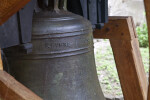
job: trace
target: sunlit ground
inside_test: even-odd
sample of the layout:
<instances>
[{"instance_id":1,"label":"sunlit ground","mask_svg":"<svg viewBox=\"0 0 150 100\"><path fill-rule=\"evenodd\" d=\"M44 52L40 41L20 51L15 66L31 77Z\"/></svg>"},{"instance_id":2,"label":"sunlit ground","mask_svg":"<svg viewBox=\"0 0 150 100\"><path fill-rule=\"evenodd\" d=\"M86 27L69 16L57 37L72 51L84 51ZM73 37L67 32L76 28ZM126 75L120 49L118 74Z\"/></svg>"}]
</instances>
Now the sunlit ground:
<instances>
[{"instance_id":1,"label":"sunlit ground","mask_svg":"<svg viewBox=\"0 0 150 100\"><path fill-rule=\"evenodd\" d=\"M120 82L118 76L118 74L116 68L112 51L110 44L108 40L97 40L100 42L96 42L95 45L95 55L96 61L97 71L99 78L101 86L103 91L106 96L110 96L114 97L118 96L122 96L122 91L120 86ZM148 75L149 67L148 67L149 65L148 59L149 53L148 48L140 48L142 56L145 69L145 70Z\"/></svg>"}]
</instances>

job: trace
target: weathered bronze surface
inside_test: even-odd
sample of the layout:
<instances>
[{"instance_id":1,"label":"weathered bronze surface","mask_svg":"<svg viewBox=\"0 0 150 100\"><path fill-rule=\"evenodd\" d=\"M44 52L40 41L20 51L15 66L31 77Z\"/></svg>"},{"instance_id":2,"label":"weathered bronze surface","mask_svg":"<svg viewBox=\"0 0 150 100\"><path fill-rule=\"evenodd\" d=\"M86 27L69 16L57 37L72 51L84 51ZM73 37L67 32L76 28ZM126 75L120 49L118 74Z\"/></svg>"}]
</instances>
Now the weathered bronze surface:
<instances>
[{"instance_id":1,"label":"weathered bronze surface","mask_svg":"<svg viewBox=\"0 0 150 100\"><path fill-rule=\"evenodd\" d=\"M45 100L105 100L99 84L98 79L96 72L96 69L93 48L93 44L92 27L89 21L88 21L82 17L58 8L60 7L62 8L62 5L58 6L57 5L58 2L55 2L56 6L52 5L47 8L50 10L44 10L40 12L35 14L33 20L33 32L32 36L33 52L30 54L24 54L16 47L5 49L5 53L8 58L9 68L9 73L15 77L19 81L29 88ZM54 9L51 7L54 6ZM49 0L52 1L54 0Z\"/></svg>"}]
</instances>

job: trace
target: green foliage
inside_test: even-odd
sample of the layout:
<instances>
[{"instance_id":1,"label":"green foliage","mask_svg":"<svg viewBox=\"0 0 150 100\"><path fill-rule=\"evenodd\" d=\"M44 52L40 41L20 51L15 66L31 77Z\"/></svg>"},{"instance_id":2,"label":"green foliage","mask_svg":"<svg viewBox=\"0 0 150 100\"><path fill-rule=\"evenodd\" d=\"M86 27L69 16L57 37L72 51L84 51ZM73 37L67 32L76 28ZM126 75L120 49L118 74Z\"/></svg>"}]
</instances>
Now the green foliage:
<instances>
[{"instance_id":1,"label":"green foliage","mask_svg":"<svg viewBox=\"0 0 150 100\"><path fill-rule=\"evenodd\" d=\"M141 47L148 47L149 43L148 45L148 34L147 25L145 24L144 23L142 27L138 27L136 28L139 40L140 46Z\"/></svg>"},{"instance_id":2,"label":"green foliage","mask_svg":"<svg viewBox=\"0 0 150 100\"><path fill-rule=\"evenodd\" d=\"M141 53L144 66L146 74L147 73L149 73L149 48L140 48Z\"/></svg>"}]
</instances>

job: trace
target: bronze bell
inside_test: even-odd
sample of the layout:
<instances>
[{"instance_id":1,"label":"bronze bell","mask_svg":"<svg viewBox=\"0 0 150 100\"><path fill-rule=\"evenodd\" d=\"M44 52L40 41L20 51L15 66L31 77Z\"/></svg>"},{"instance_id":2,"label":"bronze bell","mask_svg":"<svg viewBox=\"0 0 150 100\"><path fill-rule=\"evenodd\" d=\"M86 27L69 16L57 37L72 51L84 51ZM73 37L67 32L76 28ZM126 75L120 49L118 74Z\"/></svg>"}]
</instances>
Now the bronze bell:
<instances>
[{"instance_id":1,"label":"bronze bell","mask_svg":"<svg viewBox=\"0 0 150 100\"><path fill-rule=\"evenodd\" d=\"M64 0L49 0L49 2L43 2L46 0L41 0L40 6L42 10L41 12L35 14L33 20L33 31L32 36L33 52L29 54L25 54L20 51L19 47L12 47L4 50L6 56L7 56L9 67L9 73L15 77L19 81L45 100L105 100L99 83L97 74L96 69L93 48L93 42L92 27L89 21L78 15L68 12L63 9Z\"/></svg>"}]
</instances>

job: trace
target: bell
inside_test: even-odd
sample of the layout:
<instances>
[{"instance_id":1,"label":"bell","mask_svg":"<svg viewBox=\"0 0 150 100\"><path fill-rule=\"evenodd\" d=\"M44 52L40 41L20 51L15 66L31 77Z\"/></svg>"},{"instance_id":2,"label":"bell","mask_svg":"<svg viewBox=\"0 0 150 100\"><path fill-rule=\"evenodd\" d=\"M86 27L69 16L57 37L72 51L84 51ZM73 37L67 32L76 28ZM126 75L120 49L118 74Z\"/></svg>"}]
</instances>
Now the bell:
<instances>
[{"instance_id":1,"label":"bell","mask_svg":"<svg viewBox=\"0 0 150 100\"><path fill-rule=\"evenodd\" d=\"M45 100L105 100L104 96L100 87L96 70L94 55L93 44L92 26L90 22L82 17L78 15L74 14L63 9L63 0L50 0L44 4L44 3L40 6L42 10L41 12L35 13L33 20L32 38L32 42L33 47L32 49L32 53L28 54L23 53L19 48L19 46L8 48L4 50L6 56L8 61L9 67L9 73L15 77L19 81L38 95Z\"/></svg>"}]
</instances>

